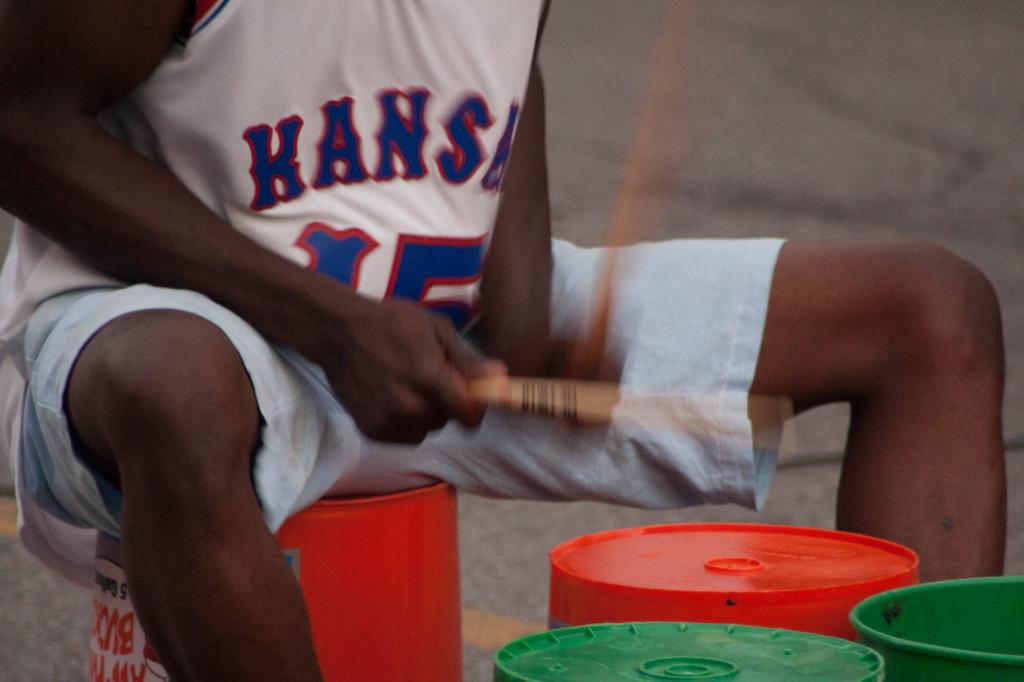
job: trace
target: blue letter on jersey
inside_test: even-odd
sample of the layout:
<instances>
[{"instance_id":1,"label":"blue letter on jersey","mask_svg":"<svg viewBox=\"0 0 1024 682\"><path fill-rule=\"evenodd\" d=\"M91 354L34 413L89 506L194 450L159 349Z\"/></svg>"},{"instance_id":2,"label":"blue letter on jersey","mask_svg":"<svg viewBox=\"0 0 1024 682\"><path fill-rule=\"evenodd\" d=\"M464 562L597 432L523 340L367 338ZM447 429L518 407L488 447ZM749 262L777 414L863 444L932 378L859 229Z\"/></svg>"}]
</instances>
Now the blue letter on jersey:
<instances>
[{"instance_id":1,"label":"blue letter on jersey","mask_svg":"<svg viewBox=\"0 0 1024 682\"><path fill-rule=\"evenodd\" d=\"M276 128L278 140L278 151L273 155L270 148L271 131L268 125L255 126L245 131L243 135L250 148L252 161L250 172L255 185L255 194L250 206L254 210L262 210L273 207L280 201L289 201L296 198L304 191L305 187L299 175L299 165L296 159L296 144L298 135L302 125L302 119L297 116L292 116L278 122Z\"/></svg>"},{"instance_id":2,"label":"blue letter on jersey","mask_svg":"<svg viewBox=\"0 0 1024 682\"><path fill-rule=\"evenodd\" d=\"M477 128L487 129L492 125L493 121L485 101L478 94L467 98L457 107L445 124L446 130L453 149L440 152L437 156L438 166L446 180L453 183L463 183L476 171L483 161L484 153L476 133Z\"/></svg>"},{"instance_id":3,"label":"blue letter on jersey","mask_svg":"<svg viewBox=\"0 0 1024 682\"><path fill-rule=\"evenodd\" d=\"M518 103L513 102L510 107L509 115L506 127L499 142L491 164L484 176L481 183L482 187L488 190L499 190L511 151L513 135L519 108Z\"/></svg>"},{"instance_id":4,"label":"blue letter on jersey","mask_svg":"<svg viewBox=\"0 0 1024 682\"><path fill-rule=\"evenodd\" d=\"M392 156L397 153L405 167L402 177L407 180L422 178L426 173L422 152L423 146L427 131L424 119L425 107L429 92L423 89L411 89L406 92L391 89L383 91L378 96L382 114L382 123L378 137L380 157L375 177L379 180L391 180L395 175ZM412 109L410 117L406 118L398 111L396 100L400 97L408 102Z\"/></svg>"},{"instance_id":5,"label":"blue letter on jersey","mask_svg":"<svg viewBox=\"0 0 1024 682\"><path fill-rule=\"evenodd\" d=\"M364 181L367 175L361 160L360 138L354 127L352 117L352 97L345 97L340 100L326 102L321 108L324 119L324 134L319 146L319 166L314 185L317 189L327 187L338 181L344 184ZM335 170L335 164L339 162L345 163L345 173L340 177Z\"/></svg>"}]
</instances>

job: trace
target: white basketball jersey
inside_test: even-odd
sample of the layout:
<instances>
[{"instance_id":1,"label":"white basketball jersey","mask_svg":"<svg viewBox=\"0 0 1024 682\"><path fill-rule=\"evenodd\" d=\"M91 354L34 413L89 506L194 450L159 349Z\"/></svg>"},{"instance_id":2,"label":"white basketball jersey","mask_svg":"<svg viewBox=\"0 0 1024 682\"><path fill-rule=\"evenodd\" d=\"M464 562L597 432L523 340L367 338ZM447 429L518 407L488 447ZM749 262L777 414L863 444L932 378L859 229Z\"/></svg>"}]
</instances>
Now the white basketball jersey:
<instances>
[{"instance_id":1,"label":"white basketball jersey","mask_svg":"<svg viewBox=\"0 0 1024 682\"><path fill-rule=\"evenodd\" d=\"M190 35L176 44L149 79L130 96L103 114L105 127L139 151L170 169L197 197L235 229L301 265L323 271L374 297L399 296L419 301L463 324L472 317L482 258L497 211L498 193L527 81L541 10L541 0L366 0L198 0ZM25 224L18 223L0 281L0 443L16 443L15 422L24 388L19 342L28 316L43 299L73 288L118 284Z\"/></svg>"}]
</instances>

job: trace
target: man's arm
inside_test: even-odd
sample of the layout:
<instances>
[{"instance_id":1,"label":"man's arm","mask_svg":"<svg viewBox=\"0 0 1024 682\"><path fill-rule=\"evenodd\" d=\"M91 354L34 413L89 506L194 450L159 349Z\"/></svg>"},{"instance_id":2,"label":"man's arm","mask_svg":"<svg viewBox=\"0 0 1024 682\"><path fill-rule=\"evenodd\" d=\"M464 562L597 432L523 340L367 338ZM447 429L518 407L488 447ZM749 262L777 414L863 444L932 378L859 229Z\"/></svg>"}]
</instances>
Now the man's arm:
<instances>
[{"instance_id":1,"label":"man's arm","mask_svg":"<svg viewBox=\"0 0 1024 682\"><path fill-rule=\"evenodd\" d=\"M550 332L550 303L552 268L550 215L545 138L545 107L543 82L535 59L503 188L503 194L482 279L482 308L476 331L487 353L505 362L511 374L522 376L559 376L583 379L617 381L620 369L603 354L603 340L599 338L553 339Z\"/></svg>"},{"instance_id":2,"label":"man's arm","mask_svg":"<svg viewBox=\"0 0 1024 682\"><path fill-rule=\"evenodd\" d=\"M470 355L449 323L404 301L370 302L336 280L303 268L249 240L210 211L164 168L144 158L106 133L95 119L98 112L143 82L169 48L190 4L185 0L107 0L103 2L69 3L58 0L0 0L0 79L5 93L0 103L0 206L23 218L97 268L129 283L138 281L199 291L238 313L270 340L293 347L323 367L337 394L366 434L388 441L415 441L453 416L468 424L478 422L481 412L467 397L464 378L482 370L480 360Z\"/></svg>"},{"instance_id":3,"label":"man's arm","mask_svg":"<svg viewBox=\"0 0 1024 682\"><path fill-rule=\"evenodd\" d=\"M551 275L552 271L550 215L545 140L545 104L542 78L535 60L533 65L509 164L503 184L501 201L482 279L482 309L477 330L487 352L505 362L513 375L538 376L551 373L551 345L549 325Z\"/></svg>"},{"instance_id":4,"label":"man's arm","mask_svg":"<svg viewBox=\"0 0 1024 682\"><path fill-rule=\"evenodd\" d=\"M510 373L521 376L559 376L585 379L618 380L619 368L603 354L603 338L553 339L550 332L550 303L552 268L550 210L546 156L545 101L544 88L535 50L526 94L502 191L502 197L482 279L482 308L475 332L488 353L505 362ZM546 2L540 20L541 34L551 5Z\"/></svg>"}]
</instances>

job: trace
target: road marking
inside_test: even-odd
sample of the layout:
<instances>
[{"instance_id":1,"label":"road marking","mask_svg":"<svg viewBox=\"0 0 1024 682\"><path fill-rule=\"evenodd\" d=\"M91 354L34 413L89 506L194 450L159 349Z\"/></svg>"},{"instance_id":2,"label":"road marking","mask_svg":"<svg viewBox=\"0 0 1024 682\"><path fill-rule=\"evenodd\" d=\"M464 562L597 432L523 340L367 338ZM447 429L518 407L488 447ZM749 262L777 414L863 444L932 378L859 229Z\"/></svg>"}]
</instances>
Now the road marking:
<instances>
[{"instance_id":1,"label":"road marking","mask_svg":"<svg viewBox=\"0 0 1024 682\"><path fill-rule=\"evenodd\" d=\"M516 639L532 634L545 631L547 626L541 623L534 623L481 610L468 608L462 610L462 626L464 642L484 651L493 651Z\"/></svg>"},{"instance_id":2,"label":"road marking","mask_svg":"<svg viewBox=\"0 0 1024 682\"><path fill-rule=\"evenodd\" d=\"M0 535L4 536L15 537L17 530L17 509L15 500L12 498L6 498L0 497Z\"/></svg>"}]
</instances>

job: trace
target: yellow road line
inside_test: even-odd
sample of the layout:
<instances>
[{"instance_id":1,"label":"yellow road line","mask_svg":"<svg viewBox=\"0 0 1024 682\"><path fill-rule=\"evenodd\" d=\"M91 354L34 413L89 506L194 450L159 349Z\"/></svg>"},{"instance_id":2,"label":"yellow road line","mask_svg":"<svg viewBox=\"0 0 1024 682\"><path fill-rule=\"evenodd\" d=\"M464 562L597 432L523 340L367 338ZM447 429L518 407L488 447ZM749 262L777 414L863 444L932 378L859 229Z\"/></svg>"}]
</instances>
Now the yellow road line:
<instances>
[{"instance_id":1,"label":"yellow road line","mask_svg":"<svg viewBox=\"0 0 1024 682\"><path fill-rule=\"evenodd\" d=\"M14 537L16 534L16 528L17 512L16 503L13 498L0 498L0 535Z\"/></svg>"},{"instance_id":2,"label":"yellow road line","mask_svg":"<svg viewBox=\"0 0 1024 682\"><path fill-rule=\"evenodd\" d=\"M462 612L462 626L464 642L484 651L494 651L515 639L546 630L546 625L503 616L490 612L466 607Z\"/></svg>"}]
</instances>

